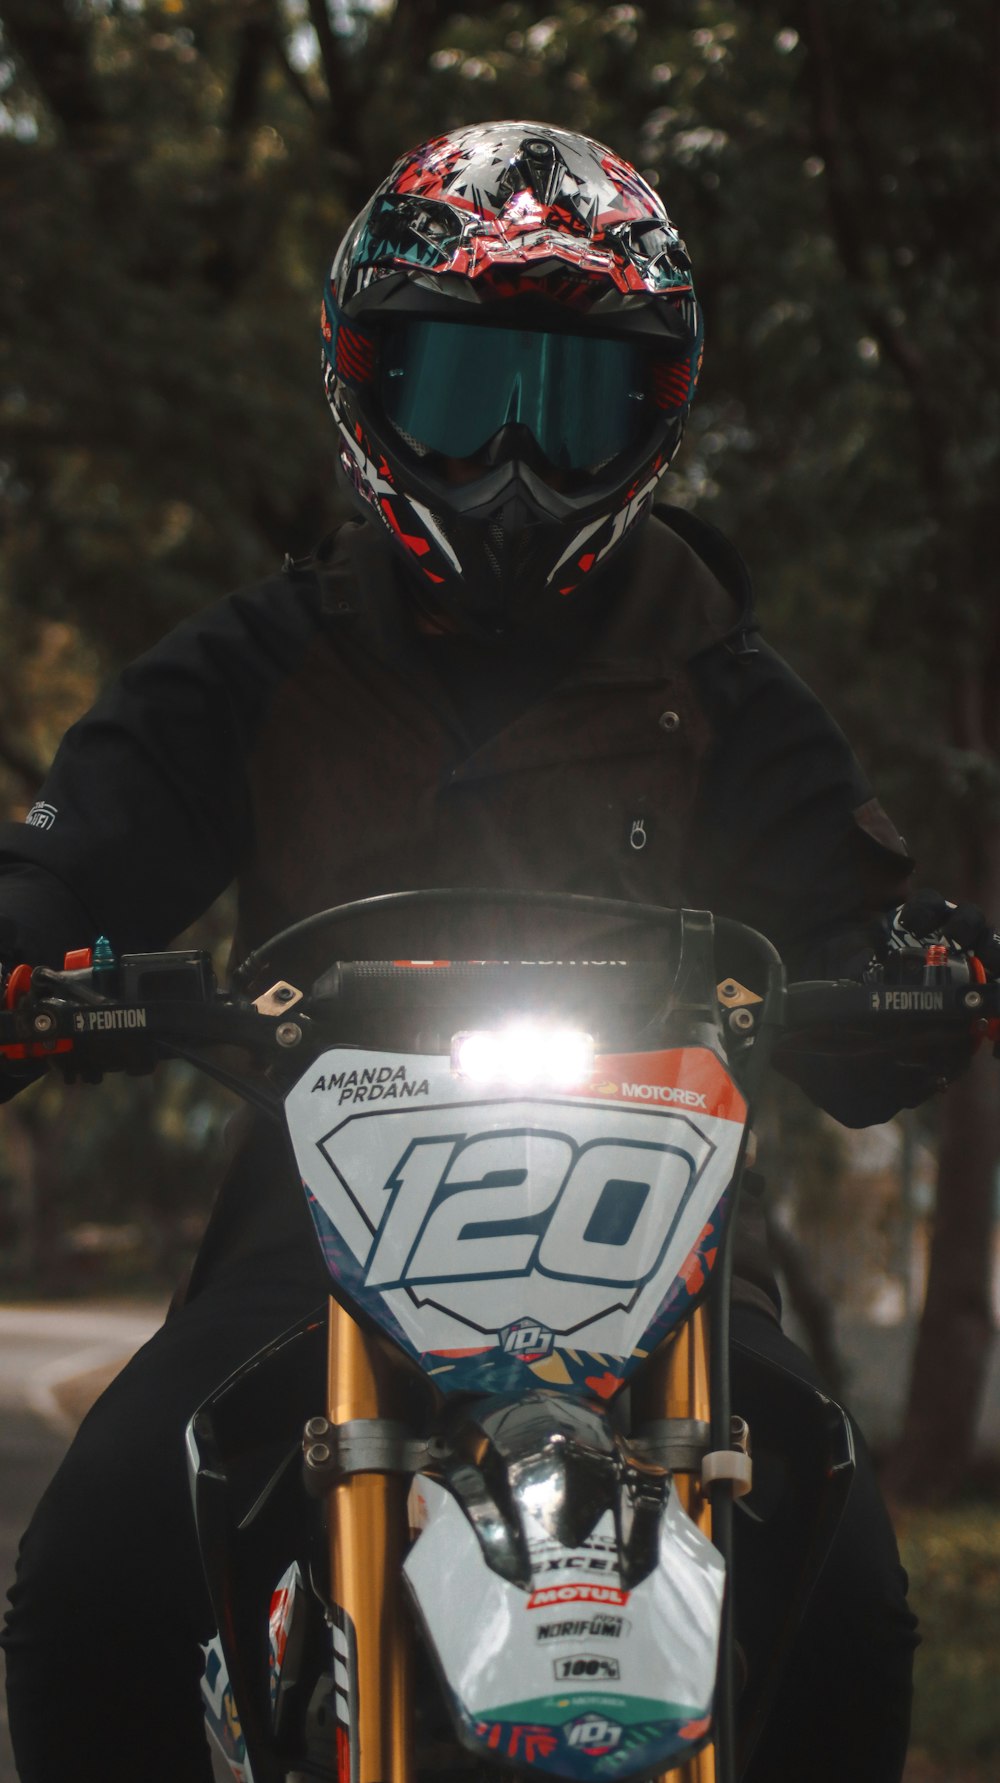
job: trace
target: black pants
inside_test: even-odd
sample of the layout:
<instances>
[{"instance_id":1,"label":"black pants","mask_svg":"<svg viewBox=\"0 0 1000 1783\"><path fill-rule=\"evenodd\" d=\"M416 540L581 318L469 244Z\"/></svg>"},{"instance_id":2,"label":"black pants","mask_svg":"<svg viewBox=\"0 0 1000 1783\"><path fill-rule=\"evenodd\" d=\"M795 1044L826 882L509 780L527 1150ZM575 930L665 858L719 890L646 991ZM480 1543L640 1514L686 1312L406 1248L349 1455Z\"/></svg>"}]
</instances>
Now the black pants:
<instances>
[{"instance_id":1,"label":"black pants","mask_svg":"<svg viewBox=\"0 0 1000 1783\"><path fill-rule=\"evenodd\" d=\"M852 1425L856 1465L845 1508L781 1672L778 1694L742 1783L898 1783L904 1768L911 1714L913 1655L918 1642L916 1620L906 1604L907 1580L862 1432ZM758 1421L788 1454L803 1437L801 1383L822 1386L811 1361L765 1315L736 1307L733 1318L735 1411L739 1380L753 1378L758 1399L763 1384L751 1364L758 1357L766 1369L765 1392L774 1394L776 1415ZM762 1622L768 1622L768 1650L775 1617L761 1617L761 1605L781 1589L788 1567L781 1558L781 1511L761 1530L737 1514L733 1531L737 1630L752 1670L763 1670L765 1657L760 1650ZM755 1464L755 1480L765 1474L763 1455Z\"/></svg>"},{"instance_id":2,"label":"black pants","mask_svg":"<svg viewBox=\"0 0 1000 1783\"><path fill-rule=\"evenodd\" d=\"M310 1259L294 1249L229 1267L167 1323L137 1355L89 1413L23 1538L5 1639L11 1734L22 1783L136 1783L210 1783L211 1773L201 1721L199 1644L211 1633L211 1616L197 1554L186 1478L183 1433L191 1412L233 1368L323 1299L323 1283ZM770 1726L747 1777L754 1783L843 1783L896 1783L902 1772L908 1731L914 1627L893 1534L863 1445L847 1510L800 1635ZM740 1313L736 1333L740 1342L810 1379L808 1360L761 1314ZM754 1525L737 1518L736 1572L753 1570Z\"/></svg>"}]
</instances>

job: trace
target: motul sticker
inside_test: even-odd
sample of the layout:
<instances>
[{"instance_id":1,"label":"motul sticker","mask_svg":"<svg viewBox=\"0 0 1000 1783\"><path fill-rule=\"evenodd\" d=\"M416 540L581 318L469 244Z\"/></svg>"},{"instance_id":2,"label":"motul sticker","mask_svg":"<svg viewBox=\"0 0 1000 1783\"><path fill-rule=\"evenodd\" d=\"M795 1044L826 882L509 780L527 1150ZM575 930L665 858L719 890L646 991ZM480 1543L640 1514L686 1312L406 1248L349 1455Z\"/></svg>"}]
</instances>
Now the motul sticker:
<instances>
[{"instance_id":1,"label":"motul sticker","mask_svg":"<svg viewBox=\"0 0 1000 1783\"><path fill-rule=\"evenodd\" d=\"M528 1598L527 1609L534 1609L572 1602L589 1602L622 1606L628 1602L629 1592L610 1585L567 1583L542 1587L534 1591Z\"/></svg>"}]
</instances>

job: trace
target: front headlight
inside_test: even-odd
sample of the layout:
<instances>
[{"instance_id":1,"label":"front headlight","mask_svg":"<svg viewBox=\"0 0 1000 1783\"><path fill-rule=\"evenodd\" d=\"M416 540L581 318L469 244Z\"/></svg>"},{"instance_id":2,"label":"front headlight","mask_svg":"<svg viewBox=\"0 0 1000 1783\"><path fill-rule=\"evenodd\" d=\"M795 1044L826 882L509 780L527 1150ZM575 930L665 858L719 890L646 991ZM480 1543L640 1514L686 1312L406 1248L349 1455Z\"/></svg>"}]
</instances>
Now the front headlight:
<instances>
[{"instance_id":1,"label":"front headlight","mask_svg":"<svg viewBox=\"0 0 1000 1783\"><path fill-rule=\"evenodd\" d=\"M519 1022L498 1030L481 1030L459 1033L453 1037L451 1051L452 1070L456 1075L478 1084L505 1084L518 1087L546 1086L567 1089L583 1084L592 1074L594 1062L594 1044L592 1036L582 1031L530 1022Z\"/></svg>"}]
</instances>

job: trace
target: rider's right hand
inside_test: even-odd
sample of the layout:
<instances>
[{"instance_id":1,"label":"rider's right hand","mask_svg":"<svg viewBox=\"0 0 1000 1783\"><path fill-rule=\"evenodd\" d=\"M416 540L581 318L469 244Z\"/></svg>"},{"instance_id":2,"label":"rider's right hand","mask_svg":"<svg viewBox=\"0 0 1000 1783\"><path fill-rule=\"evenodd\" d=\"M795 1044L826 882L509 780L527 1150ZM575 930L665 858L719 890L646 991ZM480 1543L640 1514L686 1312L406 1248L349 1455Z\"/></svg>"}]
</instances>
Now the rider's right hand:
<instances>
[{"instance_id":1,"label":"rider's right hand","mask_svg":"<svg viewBox=\"0 0 1000 1783\"><path fill-rule=\"evenodd\" d=\"M0 1105L10 1100L44 1071L45 1067L34 1062L12 1062L0 1057ZM22 956L22 949L16 925L10 918L0 915L0 1009L5 1007L6 988L11 970Z\"/></svg>"},{"instance_id":2,"label":"rider's right hand","mask_svg":"<svg viewBox=\"0 0 1000 1783\"><path fill-rule=\"evenodd\" d=\"M0 1106L10 1100L40 1075L40 1067L35 1063L16 1063L0 1057ZM4 962L0 959L0 984L6 984L7 970Z\"/></svg>"}]
</instances>

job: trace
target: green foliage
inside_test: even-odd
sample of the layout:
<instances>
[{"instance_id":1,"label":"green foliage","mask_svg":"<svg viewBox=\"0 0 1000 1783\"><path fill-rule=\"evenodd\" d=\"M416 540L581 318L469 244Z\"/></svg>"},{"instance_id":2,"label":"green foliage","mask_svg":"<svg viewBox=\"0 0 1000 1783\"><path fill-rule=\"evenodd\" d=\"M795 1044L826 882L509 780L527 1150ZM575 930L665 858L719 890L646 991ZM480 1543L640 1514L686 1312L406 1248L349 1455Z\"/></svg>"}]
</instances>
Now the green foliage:
<instances>
[{"instance_id":1,"label":"green foliage","mask_svg":"<svg viewBox=\"0 0 1000 1783\"><path fill-rule=\"evenodd\" d=\"M5 597L12 604L74 620L98 641L109 665L132 653L217 590L257 575L285 549L305 546L324 525L332 448L316 377L318 292L323 261L345 221L343 201L310 165L311 118L270 61L242 74L251 91L240 100L240 64L253 58L246 7L171 9L183 22L166 32L153 11L109 9L89 20L89 60L102 107L99 126L57 130L50 110L36 101L37 138L0 137L0 184L14 231L13 269L1 297L4 332L14 344L6 409ZM304 227L316 242L307 262L299 248ZM31 60L24 72L41 83L46 68ZM18 43L16 8L11 9L11 36Z\"/></svg>"},{"instance_id":2,"label":"green foliage","mask_svg":"<svg viewBox=\"0 0 1000 1783\"><path fill-rule=\"evenodd\" d=\"M1000 1646L1000 1513L995 1504L979 1502L944 1512L907 1513L900 1519L899 1538L902 1558L910 1577L910 1599L920 1619L922 1644L917 1652L913 1747L942 1765L941 1776L985 1779L995 1776L1000 1759L1000 1709L996 1689L996 1661ZM977 1768L970 1774L963 1767L970 1762Z\"/></svg>"},{"instance_id":3,"label":"green foliage","mask_svg":"<svg viewBox=\"0 0 1000 1783\"><path fill-rule=\"evenodd\" d=\"M5 1293L22 1283L52 1296L138 1287L171 1293L185 1275L223 1168L225 1124L233 1111L233 1099L216 1090L194 1067L177 1064L142 1082L110 1078L97 1092L86 1086L65 1087L53 1076L24 1093L13 1107L4 1109L0 1149L0 1285Z\"/></svg>"},{"instance_id":4,"label":"green foliage","mask_svg":"<svg viewBox=\"0 0 1000 1783\"><path fill-rule=\"evenodd\" d=\"M915 804L899 754L945 656L955 675L995 647L986 581L1000 425L996 301L1000 227L990 195L996 171L990 7L856 0L834 7L691 0L660 6L511 3L467 12L430 0L324 7L301 0L164 0L161 5L8 3L8 129L0 134L0 180L12 243L0 317L16 346L6 408L5 599L82 625L113 664L213 593L308 545L334 512L331 435L315 373L318 286L340 230L397 153L425 134L495 115L539 116L608 139L655 181L691 245L709 329L704 384L673 492L732 528L753 562L767 619ZM899 665L900 632L907 664L889 710L853 677L860 656ZM921 764L954 792L958 764L936 712ZM40 14L63 25L46 46L36 26Z\"/></svg>"},{"instance_id":5,"label":"green foliage","mask_svg":"<svg viewBox=\"0 0 1000 1783\"><path fill-rule=\"evenodd\" d=\"M333 475L333 437L318 378L318 291L340 232L397 154L420 138L488 116L537 116L610 141L654 181L691 247L708 326L702 390L670 493L728 528L751 562L767 629L839 715L924 862L925 877L988 902L998 817L1000 621L993 570L1000 413L1000 210L995 203L1000 32L991 0L781 0L673 0L669 6L521 0L468 10L437 0L4 0L0 71L0 195L6 223L0 294L3 347L0 467L0 802L23 811L56 736L108 673L190 610L311 544L341 512Z\"/></svg>"}]
</instances>

